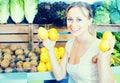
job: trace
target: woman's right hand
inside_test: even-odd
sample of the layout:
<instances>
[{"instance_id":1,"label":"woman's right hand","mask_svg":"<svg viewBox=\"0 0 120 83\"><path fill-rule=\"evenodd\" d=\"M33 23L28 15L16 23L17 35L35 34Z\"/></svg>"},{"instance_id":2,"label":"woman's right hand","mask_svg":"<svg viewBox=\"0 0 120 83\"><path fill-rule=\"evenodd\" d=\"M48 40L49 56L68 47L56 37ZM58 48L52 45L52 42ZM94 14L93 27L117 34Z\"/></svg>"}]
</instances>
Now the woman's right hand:
<instances>
[{"instance_id":1,"label":"woman's right hand","mask_svg":"<svg viewBox=\"0 0 120 83\"><path fill-rule=\"evenodd\" d=\"M43 40L42 41L44 46L49 50L54 48L55 47L56 41L53 41L49 39L45 39Z\"/></svg>"}]
</instances>

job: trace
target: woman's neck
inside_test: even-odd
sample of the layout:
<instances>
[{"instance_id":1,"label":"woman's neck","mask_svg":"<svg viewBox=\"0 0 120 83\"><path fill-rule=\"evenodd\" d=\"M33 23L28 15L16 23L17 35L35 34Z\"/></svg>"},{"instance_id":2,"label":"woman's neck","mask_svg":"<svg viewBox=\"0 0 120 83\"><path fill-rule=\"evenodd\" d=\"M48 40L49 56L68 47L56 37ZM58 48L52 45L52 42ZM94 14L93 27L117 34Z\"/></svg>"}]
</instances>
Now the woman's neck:
<instances>
[{"instance_id":1,"label":"woman's neck","mask_svg":"<svg viewBox=\"0 0 120 83\"><path fill-rule=\"evenodd\" d=\"M83 35L78 37L76 37L76 42L83 44L91 43L97 38L95 36L91 35L85 35L87 34Z\"/></svg>"}]
</instances>

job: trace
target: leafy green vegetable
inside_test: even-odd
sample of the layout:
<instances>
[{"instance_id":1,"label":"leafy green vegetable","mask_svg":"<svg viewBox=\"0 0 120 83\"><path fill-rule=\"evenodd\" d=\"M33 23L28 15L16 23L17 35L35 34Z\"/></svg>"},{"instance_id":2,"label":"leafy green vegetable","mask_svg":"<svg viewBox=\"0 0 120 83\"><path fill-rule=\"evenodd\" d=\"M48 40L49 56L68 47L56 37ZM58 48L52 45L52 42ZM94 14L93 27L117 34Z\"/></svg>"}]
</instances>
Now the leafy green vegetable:
<instances>
[{"instance_id":1,"label":"leafy green vegetable","mask_svg":"<svg viewBox=\"0 0 120 83\"><path fill-rule=\"evenodd\" d=\"M120 34L117 32L113 32L113 34L118 42L119 44L120 38Z\"/></svg>"},{"instance_id":2,"label":"leafy green vegetable","mask_svg":"<svg viewBox=\"0 0 120 83\"><path fill-rule=\"evenodd\" d=\"M101 39L103 34L100 32L95 33L97 34L97 38Z\"/></svg>"},{"instance_id":3,"label":"leafy green vegetable","mask_svg":"<svg viewBox=\"0 0 120 83\"><path fill-rule=\"evenodd\" d=\"M120 12L120 0L116 0L117 7Z\"/></svg>"},{"instance_id":4,"label":"leafy green vegetable","mask_svg":"<svg viewBox=\"0 0 120 83\"><path fill-rule=\"evenodd\" d=\"M33 23L33 21L35 17L36 13L37 15L38 9L38 0L24 0L24 4L25 12L25 16L28 22L29 23Z\"/></svg>"},{"instance_id":5,"label":"leafy green vegetable","mask_svg":"<svg viewBox=\"0 0 120 83\"><path fill-rule=\"evenodd\" d=\"M98 7L97 8L95 11L95 15L93 20L93 24L97 25L104 24L109 24L110 23L109 12L102 6Z\"/></svg>"},{"instance_id":6,"label":"leafy green vegetable","mask_svg":"<svg viewBox=\"0 0 120 83\"><path fill-rule=\"evenodd\" d=\"M12 20L16 23L20 23L24 18L24 7L23 0L10 0L10 12Z\"/></svg>"},{"instance_id":7,"label":"leafy green vegetable","mask_svg":"<svg viewBox=\"0 0 120 83\"><path fill-rule=\"evenodd\" d=\"M120 24L120 12L117 10L113 12L110 12L110 17L112 25L113 24Z\"/></svg>"},{"instance_id":8,"label":"leafy green vegetable","mask_svg":"<svg viewBox=\"0 0 120 83\"><path fill-rule=\"evenodd\" d=\"M108 12L112 12L116 10L117 10L117 0L104 0L104 7L105 7L110 11Z\"/></svg>"},{"instance_id":9,"label":"leafy green vegetable","mask_svg":"<svg viewBox=\"0 0 120 83\"><path fill-rule=\"evenodd\" d=\"M0 0L0 23L7 23L7 21L9 17L9 0Z\"/></svg>"},{"instance_id":10,"label":"leafy green vegetable","mask_svg":"<svg viewBox=\"0 0 120 83\"><path fill-rule=\"evenodd\" d=\"M115 66L120 66L120 58L117 57L113 55L111 57L111 64L113 64Z\"/></svg>"}]
</instances>

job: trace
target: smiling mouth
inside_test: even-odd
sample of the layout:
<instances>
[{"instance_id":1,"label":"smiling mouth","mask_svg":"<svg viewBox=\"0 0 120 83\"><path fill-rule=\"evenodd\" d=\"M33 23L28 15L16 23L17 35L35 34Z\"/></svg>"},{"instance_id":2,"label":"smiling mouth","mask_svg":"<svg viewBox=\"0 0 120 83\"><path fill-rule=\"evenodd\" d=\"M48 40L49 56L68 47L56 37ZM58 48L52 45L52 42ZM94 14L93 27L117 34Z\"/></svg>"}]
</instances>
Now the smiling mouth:
<instances>
[{"instance_id":1,"label":"smiling mouth","mask_svg":"<svg viewBox=\"0 0 120 83\"><path fill-rule=\"evenodd\" d=\"M74 31L74 33L80 30L80 28L76 28L78 29L71 29L73 33Z\"/></svg>"}]
</instances>

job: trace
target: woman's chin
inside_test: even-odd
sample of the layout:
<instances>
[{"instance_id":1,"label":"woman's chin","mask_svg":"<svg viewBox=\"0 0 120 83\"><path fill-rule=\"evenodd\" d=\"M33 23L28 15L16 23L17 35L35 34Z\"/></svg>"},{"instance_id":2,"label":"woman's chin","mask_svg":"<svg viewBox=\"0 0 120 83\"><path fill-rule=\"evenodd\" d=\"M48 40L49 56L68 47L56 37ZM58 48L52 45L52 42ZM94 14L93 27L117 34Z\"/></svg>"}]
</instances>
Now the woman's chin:
<instances>
[{"instance_id":1,"label":"woman's chin","mask_svg":"<svg viewBox=\"0 0 120 83\"><path fill-rule=\"evenodd\" d=\"M78 36L80 35L77 33L72 33L72 35L77 37Z\"/></svg>"}]
</instances>

